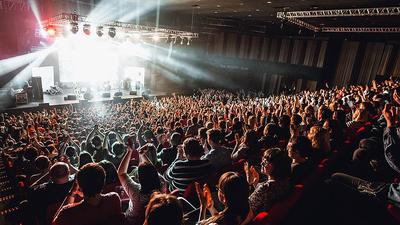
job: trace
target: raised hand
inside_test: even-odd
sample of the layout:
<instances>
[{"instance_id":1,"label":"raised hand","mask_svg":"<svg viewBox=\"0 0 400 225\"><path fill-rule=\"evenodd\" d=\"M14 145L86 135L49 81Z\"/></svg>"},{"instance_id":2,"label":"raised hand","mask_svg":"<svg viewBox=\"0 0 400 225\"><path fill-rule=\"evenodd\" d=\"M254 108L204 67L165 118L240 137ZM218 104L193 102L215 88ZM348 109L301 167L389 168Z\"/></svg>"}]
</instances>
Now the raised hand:
<instances>
[{"instance_id":1,"label":"raised hand","mask_svg":"<svg viewBox=\"0 0 400 225\"><path fill-rule=\"evenodd\" d=\"M235 133L235 140L236 144L239 144L241 140L241 138L239 134L240 133Z\"/></svg>"},{"instance_id":2,"label":"raised hand","mask_svg":"<svg viewBox=\"0 0 400 225\"><path fill-rule=\"evenodd\" d=\"M212 198L211 192L209 187L208 184L204 184L203 188L199 183L196 182L195 185L196 190L201 207L202 206L208 209L210 209L214 207L214 202Z\"/></svg>"},{"instance_id":3,"label":"raised hand","mask_svg":"<svg viewBox=\"0 0 400 225\"><path fill-rule=\"evenodd\" d=\"M393 100L398 104L396 105L400 106L400 94L396 89L393 94Z\"/></svg>"},{"instance_id":4,"label":"raised hand","mask_svg":"<svg viewBox=\"0 0 400 225\"><path fill-rule=\"evenodd\" d=\"M249 184L254 186L258 184L259 180L259 175L257 171L255 170L254 166L250 166L249 168L249 164L246 162L244 165L244 170L246 174L246 178Z\"/></svg>"},{"instance_id":5,"label":"raised hand","mask_svg":"<svg viewBox=\"0 0 400 225\"><path fill-rule=\"evenodd\" d=\"M387 123L387 127L391 127L395 126L395 125L399 118L398 119L399 113L399 108L397 108L389 104L386 104L382 112L385 118Z\"/></svg>"}]
</instances>

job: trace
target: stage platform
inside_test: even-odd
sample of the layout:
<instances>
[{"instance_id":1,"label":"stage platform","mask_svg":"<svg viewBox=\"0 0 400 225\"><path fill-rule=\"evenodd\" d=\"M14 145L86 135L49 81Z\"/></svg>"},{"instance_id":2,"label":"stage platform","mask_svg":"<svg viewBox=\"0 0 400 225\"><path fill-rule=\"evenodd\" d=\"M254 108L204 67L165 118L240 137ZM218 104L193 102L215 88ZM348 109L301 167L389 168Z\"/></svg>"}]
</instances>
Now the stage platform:
<instances>
[{"instance_id":1,"label":"stage platform","mask_svg":"<svg viewBox=\"0 0 400 225\"><path fill-rule=\"evenodd\" d=\"M145 97L141 95L130 95L130 91L123 91L115 90L109 92L111 97L103 97L101 93L95 94L91 100L85 100L82 96L78 97L77 95L77 100L65 100L64 97L68 96L73 94L73 92L68 92L61 94L57 95L53 95L43 94L43 101L37 101L31 102L27 104L19 104L15 106L0 110L5 112L10 111L33 110L41 106L56 106L60 106L73 104L74 105L83 103L86 104L97 103L102 102L113 101L115 97L113 96L117 92L122 92L122 95L120 101L124 102L131 99L136 100L140 100ZM150 98L155 97L164 97L170 95L165 92L151 92L145 96Z\"/></svg>"}]
</instances>

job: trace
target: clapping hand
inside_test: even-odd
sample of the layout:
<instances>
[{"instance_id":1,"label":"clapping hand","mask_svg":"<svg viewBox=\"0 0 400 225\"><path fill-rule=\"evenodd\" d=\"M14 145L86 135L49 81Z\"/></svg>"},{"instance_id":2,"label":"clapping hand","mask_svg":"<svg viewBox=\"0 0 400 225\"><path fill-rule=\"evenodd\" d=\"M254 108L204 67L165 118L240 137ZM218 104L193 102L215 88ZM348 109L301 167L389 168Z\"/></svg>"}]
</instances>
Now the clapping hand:
<instances>
[{"instance_id":1,"label":"clapping hand","mask_svg":"<svg viewBox=\"0 0 400 225\"><path fill-rule=\"evenodd\" d=\"M386 104L382 112L385 118L387 123L387 127L390 127L388 128L395 126L395 125L399 118L398 119L400 112L398 111L400 111L398 107L395 107L389 104Z\"/></svg>"},{"instance_id":2,"label":"clapping hand","mask_svg":"<svg viewBox=\"0 0 400 225\"><path fill-rule=\"evenodd\" d=\"M254 166L249 166L248 162L247 161L244 165L244 170L246 174L246 178L249 184L254 186L258 184L259 180L259 175L257 171L255 170Z\"/></svg>"},{"instance_id":3,"label":"clapping hand","mask_svg":"<svg viewBox=\"0 0 400 225\"><path fill-rule=\"evenodd\" d=\"M400 93L398 93L398 90L395 90L393 94L393 100L398 104L396 105L400 106Z\"/></svg>"},{"instance_id":4,"label":"clapping hand","mask_svg":"<svg viewBox=\"0 0 400 225\"><path fill-rule=\"evenodd\" d=\"M214 202L212 198L211 192L209 187L208 184L204 184L204 185L202 188L200 184L196 182L195 184L196 190L200 204L203 207L210 209L214 207Z\"/></svg>"}]
</instances>

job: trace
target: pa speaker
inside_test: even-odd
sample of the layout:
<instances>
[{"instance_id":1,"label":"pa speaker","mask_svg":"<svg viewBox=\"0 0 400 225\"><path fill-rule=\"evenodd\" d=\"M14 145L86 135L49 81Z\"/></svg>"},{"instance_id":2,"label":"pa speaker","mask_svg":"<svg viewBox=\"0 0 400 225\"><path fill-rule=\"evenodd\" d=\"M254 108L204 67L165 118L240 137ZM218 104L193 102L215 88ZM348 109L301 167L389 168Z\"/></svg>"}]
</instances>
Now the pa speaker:
<instances>
[{"instance_id":1,"label":"pa speaker","mask_svg":"<svg viewBox=\"0 0 400 225\"><path fill-rule=\"evenodd\" d=\"M32 86L34 98L35 101L42 101L43 99L43 94L42 81L41 77L32 77Z\"/></svg>"},{"instance_id":2,"label":"pa speaker","mask_svg":"<svg viewBox=\"0 0 400 225\"><path fill-rule=\"evenodd\" d=\"M77 96L75 95L66 95L68 96L64 97L64 100L77 100Z\"/></svg>"},{"instance_id":3,"label":"pa speaker","mask_svg":"<svg viewBox=\"0 0 400 225\"><path fill-rule=\"evenodd\" d=\"M110 98L111 96L112 95L108 92L104 93L102 95L103 98Z\"/></svg>"}]
</instances>

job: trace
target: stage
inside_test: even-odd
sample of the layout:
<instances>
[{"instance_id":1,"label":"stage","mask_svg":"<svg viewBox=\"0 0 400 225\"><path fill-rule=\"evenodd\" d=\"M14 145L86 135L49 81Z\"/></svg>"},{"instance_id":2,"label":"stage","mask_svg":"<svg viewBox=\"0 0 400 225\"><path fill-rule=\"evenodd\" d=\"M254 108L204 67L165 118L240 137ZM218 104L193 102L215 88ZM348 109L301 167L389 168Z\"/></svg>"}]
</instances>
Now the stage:
<instances>
[{"instance_id":1,"label":"stage","mask_svg":"<svg viewBox=\"0 0 400 225\"><path fill-rule=\"evenodd\" d=\"M68 100L64 98L70 95L74 95L73 90L69 91L64 90L63 94L53 95L43 94L43 101L33 101L26 104L18 104L12 107L7 108L0 111L4 111L5 112L10 111L35 110L35 108L43 107L56 106L60 106L74 104L72 105L81 104L88 104L105 102L114 101L125 102L129 100L140 100L144 98L163 97L168 96L168 93L162 92L151 92L148 94L140 95L136 94L131 96L130 91L120 90L112 90L107 93L110 93L110 97L103 97L103 93L93 93L93 98L89 100L85 100L82 95L80 96L75 95L78 98L75 100ZM113 96L118 92L122 92L122 96L118 97Z\"/></svg>"}]
</instances>

